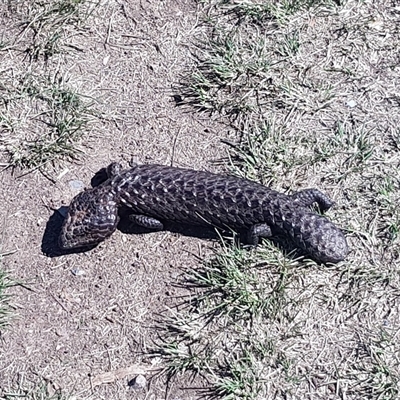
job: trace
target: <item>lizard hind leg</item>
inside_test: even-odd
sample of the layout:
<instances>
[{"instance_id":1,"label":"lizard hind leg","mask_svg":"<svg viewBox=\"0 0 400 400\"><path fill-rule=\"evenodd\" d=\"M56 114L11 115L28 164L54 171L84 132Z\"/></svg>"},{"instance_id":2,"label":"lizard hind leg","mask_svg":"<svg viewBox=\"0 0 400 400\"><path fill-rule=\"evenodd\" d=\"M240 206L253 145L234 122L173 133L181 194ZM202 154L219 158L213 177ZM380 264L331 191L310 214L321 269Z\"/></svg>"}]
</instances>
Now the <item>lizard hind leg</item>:
<instances>
[{"instance_id":1,"label":"lizard hind leg","mask_svg":"<svg viewBox=\"0 0 400 400\"><path fill-rule=\"evenodd\" d=\"M335 203L326 195L317 189L306 189L297 192L291 195L294 202L302 206L307 207L311 207L315 204L317 204L321 212L324 212L330 209Z\"/></svg>"},{"instance_id":2,"label":"lizard hind leg","mask_svg":"<svg viewBox=\"0 0 400 400\"><path fill-rule=\"evenodd\" d=\"M265 223L261 223L251 226L247 233L247 243L253 246L257 246L259 242L260 237L271 237L272 235L271 229L269 225Z\"/></svg>"}]
</instances>

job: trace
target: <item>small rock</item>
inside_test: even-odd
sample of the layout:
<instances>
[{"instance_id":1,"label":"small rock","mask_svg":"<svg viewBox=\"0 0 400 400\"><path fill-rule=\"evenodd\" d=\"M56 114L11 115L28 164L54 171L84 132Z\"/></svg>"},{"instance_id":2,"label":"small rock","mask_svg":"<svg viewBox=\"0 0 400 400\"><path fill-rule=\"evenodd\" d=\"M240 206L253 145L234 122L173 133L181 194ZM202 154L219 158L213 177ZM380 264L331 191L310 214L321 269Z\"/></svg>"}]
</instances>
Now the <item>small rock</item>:
<instances>
[{"instance_id":1,"label":"small rock","mask_svg":"<svg viewBox=\"0 0 400 400\"><path fill-rule=\"evenodd\" d=\"M147 379L142 375L138 375L130 381L129 381L128 385L134 389L138 390L139 389L143 389L146 387L147 383Z\"/></svg>"},{"instance_id":2,"label":"small rock","mask_svg":"<svg viewBox=\"0 0 400 400\"><path fill-rule=\"evenodd\" d=\"M380 19L375 19L368 23L368 25L369 27L377 30L382 30L383 27L384 29L384 21Z\"/></svg>"},{"instance_id":3,"label":"small rock","mask_svg":"<svg viewBox=\"0 0 400 400\"><path fill-rule=\"evenodd\" d=\"M82 181L78 180L73 180L69 182L71 189L76 190L82 190L84 187L84 183Z\"/></svg>"},{"instance_id":4,"label":"small rock","mask_svg":"<svg viewBox=\"0 0 400 400\"><path fill-rule=\"evenodd\" d=\"M357 106L357 102L353 100L350 100L346 103L348 107L353 108L356 106Z\"/></svg>"},{"instance_id":5,"label":"small rock","mask_svg":"<svg viewBox=\"0 0 400 400\"><path fill-rule=\"evenodd\" d=\"M59 328L55 330L55 334L60 337L66 337L68 335L68 331L64 328Z\"/></svg>"},{"instance_id":6,"label":"small rock","mask_svg":"<svg viewBox=\"0 0 400 400\"><path fill-rule=\"evenodd\" d=\"M77 268L76 269L72 269L71 272L74 276L80 276L85 275L85 271L81 269Z\"/></svg>"},{"instance_id":7,"label":"small rock","mask_svg":"<svg viewBox=\"0 0 400 400\"><path fill-rule=\"evenodd\" d=\"M103 64L105 67L108 63L110 59L110 55L108 55L104 57L103 60Z\"/></svg>"}]
</instances>

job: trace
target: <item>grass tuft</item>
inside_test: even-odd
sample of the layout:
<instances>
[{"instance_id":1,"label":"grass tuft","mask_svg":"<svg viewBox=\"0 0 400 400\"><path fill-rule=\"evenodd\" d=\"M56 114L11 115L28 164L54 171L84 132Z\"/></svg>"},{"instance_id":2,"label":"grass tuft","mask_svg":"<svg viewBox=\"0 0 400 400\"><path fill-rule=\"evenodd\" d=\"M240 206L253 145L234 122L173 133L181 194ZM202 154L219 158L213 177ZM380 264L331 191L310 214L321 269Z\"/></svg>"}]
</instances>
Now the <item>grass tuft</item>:
<instances>
[{"instance_id":1,"label":"grass tuft","mask_svg":"<svg viewBox=\"0 0 400 400\"><path fill-rule=\"evenodd\" d=\"M265 259L261 257L257 262L253 254L237 247L233 247L218 254L199 271L190 271L187 277L187 281L192 287L202 288L203 294L194 298L197 307L208 308L207 314L213 318L228 318L231 322L237 319L246 320L252 320L262 318L274 318L278 311L282 310L288 300L285 296L285 288L290 280L292 261L278 255L279 250L271 248L271 256L264 253Z\"/></svg>"},{"instance_id":2,"label":"grass tuft","mask_svg":"<svg viewBox=\"0 0 400 400\"><path fill-rule=\"evenodd\" d=\"M314 0L287 0L269 1L269 0L261 2L255 1L240 0L238 1L225 0L216 2L216 6L230 15L235 17L238 23L245 23L256 24L262 26L267 22L271 20L280 24L286 24L295 13L307 10L312 7L316 7L320 5L335 7L341 3L340 1Z\"/></svg>"},{"instance_id":3,"label":"grass tuft","mask_svg":"<svg viewBox=\"0 0 400 400\"><path fill-rule=\"evenodd\" d=\"M63 159L74 158L80 152L79 141L87 133L89 124L93 119L92 100L82 94L68 82L66 75L59 72L63 61L62 55L54 58L56 54L83 50L72 41L83 28L85 22L100 2L88 0L58 0L49 2L38 0L27 1L17 0L8 5L6 13L12 23L4 39L2 56L5 64L13 65L17 57L22 67L21 72L15 72L15 68L5 68L0 73L0 151L8 153L9 166L26 169L44 168ZM29 57L21 58L21 52L27 53Z\"/></svg>"},{"instance_id":4,"label":"grass tuft","mask_svg":"<svg viewBox=\"0 0 400 400\"><path fill-rule=\"evenodd\" d=\"M4 254L0 254L0 331L10 324L10 319L12 315L10 307L10 296L7 292L7 289L16 284L11 280L9 276L5 271L1 269L1 262Z\"/></svg>"},{"instance_id":5,"label":"grass tuft","mask_svg":"<svg viewBox=\"0 0 400 400\"><path fill-rule=\"evenodd\" d=\"M75 158L79 151L77 144L87 131L87 127L93 118L92 101L68 87L62 79L55 79L47 78L33 74L28 74L20 77L19 81L13 81L4 75L3 91L4 97L0 103L2 112L0 116L1 130L0 147L8 153L10 166L15 167L32 169L42 167L50 163L67 158Z\"/></svg>"},{"instance_id":6,"label":"grass tuft","mask_svg":"<svg viewBox=\"0 0 400 400\"><path fill-rule=\"evenodd\" d=\"M234 116L253 111L257 108L258 93L265 87L269 87L269 71L271 67L271 61L268 56L265 40L259 35L247 41L242 40L238 32L221 30L215 34L211 44L204 44L200 57L201 61L191 77L188 88L183 94L184 102L188 103L200 110Z\"/></svg>"},{"instance_id":7,"label":"grass tuft","mask_svg":"<svg viewBox=\"0 0 400 400\"><path fill-rule=\"evenodd\" d=\"M234 246L224 246L224 253L218 253L198 271L188 271L183 274L181 285L190 289L190 293L179 312L173 313L159 325L159 340L153 351L153 355L162 359L165 366L165 373L171 378L184 372L205 377L212 384L208 396L224 399L242 398L247 399L256 399L259 394L263 392L266 371L270 368L283 375L289 380L293 380L292 367L294 362L279 346L279 335L264 330L264 324L279 325L282 320L295 325L292 312L298 300L290 297L289 293L296 280L294 270L300 266L300 261L287 258L271 244L257 253ZM296 329L291 333L296 336Z\"/></svg>"},{"instance_id":8,"label":"grass tuft","mask_svg":"<svg viewBox=\"0 0 400 400\"><path fill-rule=\"evenodd\" d=\"M18 389L14 390L5 390L3 394L0 394L0 400L10 400L18 398L29 400L64 400L75 399L75 397L70 396L62 394L60 390L54 390L51 384L44 382L38 385L34 386L30 383L21 378Z\"/></svg>"},{"instance_id":9,"label":"grass tuft","mask_svg":"<svg viewBox=\"0 0 400 400\"><path fill-rule=\"evenodd\" d=\"M91 13L90 3L86 0L60 0L48 2L44 2L39 0L35 0L29 2L23 12L21 25L23 29L19 39L30 33L31 39L26 51L32 60L37 60L42 57L46 60L58 53L66 46L65 41L69 32L72 27L76 29L86 20Z\"/></svg>"}]
</instances>

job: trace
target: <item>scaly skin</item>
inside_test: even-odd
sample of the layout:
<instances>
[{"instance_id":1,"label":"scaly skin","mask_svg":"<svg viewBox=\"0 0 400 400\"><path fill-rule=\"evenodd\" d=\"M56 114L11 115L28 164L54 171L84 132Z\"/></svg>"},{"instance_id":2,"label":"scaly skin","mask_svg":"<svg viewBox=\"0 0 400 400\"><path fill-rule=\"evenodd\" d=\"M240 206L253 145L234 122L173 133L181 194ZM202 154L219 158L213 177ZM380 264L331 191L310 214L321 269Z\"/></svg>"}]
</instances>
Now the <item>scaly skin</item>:
<instances>
[{"instance_id":1,"label":"scaly skin","mask_svg":"<svg viewBox=\"0 0 400 400\"><path fill-rule=\"evenodd\" d=\"M185 169L156 165L139 165L124 171L119 164L113 163L108 168L108 179L98 186L78 194L72 201L59 238L60 247L64 249L82 248L96 245L108 237L116 230L119 219L118 210L123 205L129 206L132 213L130 219L140 225L157 230L163 229L163 220L196 225L212 225L216 227L247 231L250 244L257 244L259 237L268 237L278 234L286 234L299 247L317 261L335 263L343 260L348 252L347 242L342 232L326 218L311 211L310 207L316 203L322 211L329 209L334 203L317 189L309 189L290 195L283 194L255 182L241 178Z\"/></svg>"}]
</instances>

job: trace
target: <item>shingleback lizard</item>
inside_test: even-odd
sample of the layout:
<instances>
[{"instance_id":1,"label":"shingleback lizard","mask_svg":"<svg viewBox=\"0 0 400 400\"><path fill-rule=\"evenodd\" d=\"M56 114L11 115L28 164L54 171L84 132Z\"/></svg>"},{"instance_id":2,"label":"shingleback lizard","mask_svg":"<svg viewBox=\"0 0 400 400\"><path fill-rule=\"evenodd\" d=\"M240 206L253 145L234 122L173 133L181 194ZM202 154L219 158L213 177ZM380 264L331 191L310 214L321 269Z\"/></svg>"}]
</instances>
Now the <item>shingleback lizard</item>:
<instances>
[{"instance_id":1,"label":"shingleback lizard","mask_svg":"<svg viewBox=\"0 0 400 400\"><path fill-rule=\"evenodd\" d=\"M306 189L290 195L283 194L255 182L237 177L159 165L139 165L124 171L119 163L113 163L107 169L108 179L96 187L86 190L78 195L72 200L60 234L59 242L61 249L70 249L94 246L107 238L116 230L119 220L118 211L122 205L128 206L131 212L130 219L139 225L156 230L163 230L163 220L196 225L211 225L222 229L226 228L247 232L248 242L256 246L260 237L271 237L276 234L285 234L300 248L316 261L336 263L344 259L348 252L348 245L342 232L334 224L324 217L312 211L311 206L317 204L322 212L334 205L332 201L317 189Z\"/></svg>"}]
</instances>

